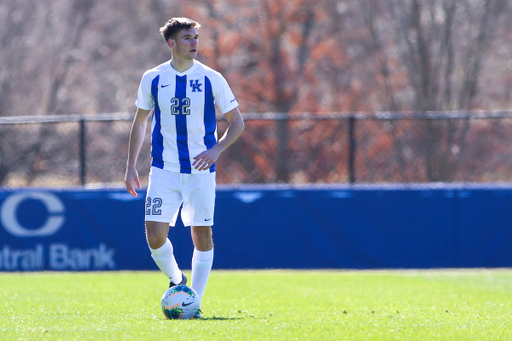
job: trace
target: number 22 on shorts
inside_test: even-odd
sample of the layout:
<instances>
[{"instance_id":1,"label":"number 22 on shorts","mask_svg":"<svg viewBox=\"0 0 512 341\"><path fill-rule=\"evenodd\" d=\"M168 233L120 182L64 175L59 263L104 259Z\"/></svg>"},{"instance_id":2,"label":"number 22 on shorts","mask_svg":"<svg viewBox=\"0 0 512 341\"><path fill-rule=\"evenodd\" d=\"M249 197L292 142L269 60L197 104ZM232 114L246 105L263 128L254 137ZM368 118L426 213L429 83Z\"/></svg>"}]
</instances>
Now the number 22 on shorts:
<instances>
[{"instance_id":1,"label":"number 22 on shorts","mask_svg":"<svg viewBox=\"0 0 512 341\"><path fill-rule=\"evenodd\" d=\"M153 198L147 197L146 200L146 209L145 214L148 215L161 215L162 211L161 213L162 199L160 198Z\"/></svg>"}]
</instances>

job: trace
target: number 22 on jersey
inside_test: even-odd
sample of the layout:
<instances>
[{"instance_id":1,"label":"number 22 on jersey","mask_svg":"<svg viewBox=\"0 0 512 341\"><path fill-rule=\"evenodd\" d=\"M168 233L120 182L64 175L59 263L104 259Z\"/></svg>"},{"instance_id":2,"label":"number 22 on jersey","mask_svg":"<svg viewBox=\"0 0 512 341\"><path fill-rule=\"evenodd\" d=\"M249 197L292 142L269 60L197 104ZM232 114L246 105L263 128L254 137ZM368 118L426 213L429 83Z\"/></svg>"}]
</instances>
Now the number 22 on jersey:
<instances>
[{"instance_id":1,"label":"number 22 on jersey","mask_svg":"<svg viewBox=\"0 0 512 341\"><path fill-rule=\"evenodd\" d=\"M190 99L187 97L181 98L173 97L170 102L171 102L171 114L174 115L190 115L190 108L189 110L190 104Z\"/></svg>"}]
</instances>

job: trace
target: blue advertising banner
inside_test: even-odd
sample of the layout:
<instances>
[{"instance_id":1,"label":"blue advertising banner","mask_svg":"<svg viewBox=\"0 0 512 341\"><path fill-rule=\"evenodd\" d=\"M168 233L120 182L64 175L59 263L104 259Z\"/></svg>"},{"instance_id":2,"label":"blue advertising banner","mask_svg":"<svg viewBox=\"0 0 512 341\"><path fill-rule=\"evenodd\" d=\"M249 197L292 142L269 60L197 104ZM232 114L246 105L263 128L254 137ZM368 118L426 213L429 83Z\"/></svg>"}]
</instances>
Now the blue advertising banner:
<instances>
[{"instance_id":1,"label":"blue advertising banner","mask_svg":"<svg viewBox=\"0 0 512 341\"><path fill-rule=\"evenodd\" d=\"M153 259L141 256L141 250L147 249L144 237L144 195L142 194L136 199L127 193L115 190L52 190L25 189L21 190L0 190L0 270L11 271L66 270L109 270L150 268Z\"/></svg>"},{"instance_id":2,"label":"blue advertising banner","mask_svg":"<svg viewBox=\"0 0 512 341\"><path fill-rule=\"evenodd\" d=\"M341 185L327 187L251 186L218 188L214 230L215 253L214 269L292 268L307 269L335 268L356 269L411 268L512 267L512 186L418 186L347 186ZM30 188L26 189L0 189L0 271L43 271L157 270L145 241L144 226L145 195L143 190L136 199L123 189L75 189L63 190ZM189 230L180 223L169 232L179 266L189 270L193 248Z\"/></svg>"}]
</instances>

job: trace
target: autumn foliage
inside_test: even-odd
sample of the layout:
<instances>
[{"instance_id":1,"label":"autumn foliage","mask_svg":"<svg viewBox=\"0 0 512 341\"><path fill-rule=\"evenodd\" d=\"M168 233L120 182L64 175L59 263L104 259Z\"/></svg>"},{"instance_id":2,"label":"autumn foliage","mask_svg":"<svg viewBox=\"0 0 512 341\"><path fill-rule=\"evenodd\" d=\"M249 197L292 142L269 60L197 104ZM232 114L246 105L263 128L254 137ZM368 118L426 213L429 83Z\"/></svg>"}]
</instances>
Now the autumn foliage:
<instances>
[{"instance_id":1,"label":"autumn foliage","mask_svg":"<svg viewBox=\"0 0 512 341\"><path fill-rule=\"evenodd\" d=\"M508 0L224 0L220 1L112 0L54 0L49 3L18 0L0 2L0 116L133 113L137 86L144 71L167 60L170 53L157 30L169 17L185 16L201 22L199 60L225 75L237 97L242 112L252 118L242 139L229 149L219 163L230 171L220 177L221 183L272 182L298 183L317 182L335 183L349 181L347 162L350 156L349 125L345 117L386 112L401 113L403 120L356 119L355 134L357 153L354 166L360 182L499 181L509 179L508 158L499 156L508 149L507 139L511 134L507 119L492 120L452 119L437 120L409 118L418 113L508 110L511 101L512 85L511 68L512 8ZM30 169L50 172L49 154L56 152L45 139L55 136L55 127L41 125L33 128L34 142L15 142L20 133L0 128L0 182L4 183L20 164L13 155L24 155ZM118 148L101 147L105 132L99 127L88 132L92 144L121 160L125 157L128 128L107 139ZM265 113L284 115L279 120L255 119ZM469 172L483 162L489 170ZM336 119L318 121L314 117L328 117L335 112ZM297 119L306 113L310 119Z\"/></svg>"}]
</instances>

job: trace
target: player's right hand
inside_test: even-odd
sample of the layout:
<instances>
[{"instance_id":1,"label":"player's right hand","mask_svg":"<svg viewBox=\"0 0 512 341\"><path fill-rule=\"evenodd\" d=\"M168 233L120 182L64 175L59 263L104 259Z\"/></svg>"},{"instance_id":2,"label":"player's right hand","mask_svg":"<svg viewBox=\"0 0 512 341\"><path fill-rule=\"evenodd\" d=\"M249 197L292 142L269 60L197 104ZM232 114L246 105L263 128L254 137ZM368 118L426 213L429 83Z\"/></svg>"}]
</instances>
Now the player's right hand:
<instances>
[{"instance_id":1,"label":"player's right hand","mask_svg":"<svg viewBox=\"0 0 512 341\"><path fill-rule=\"evenodd\" d=\"M138 189L141 189L141 187L138 173L136 169L127 169L125 177L125 184L127 191L135 197L139 196L138 195L134 187L134 183L136 185Z\"/></svg>"}]
</instances>

